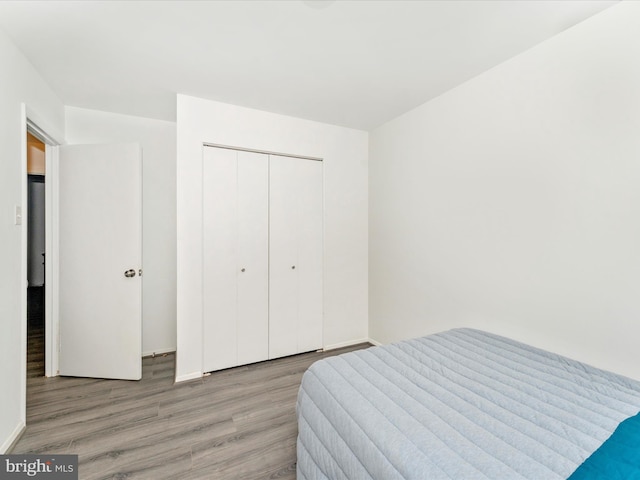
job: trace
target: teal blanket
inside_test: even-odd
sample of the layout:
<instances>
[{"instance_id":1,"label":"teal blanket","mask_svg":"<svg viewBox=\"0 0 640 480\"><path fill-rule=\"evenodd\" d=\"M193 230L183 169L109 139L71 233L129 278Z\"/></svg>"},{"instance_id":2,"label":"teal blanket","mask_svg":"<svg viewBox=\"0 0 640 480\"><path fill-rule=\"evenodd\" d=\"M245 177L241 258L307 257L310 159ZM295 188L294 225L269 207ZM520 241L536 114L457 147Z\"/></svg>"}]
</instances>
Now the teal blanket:
<instances>
[{"instance_id":1,"label":"teal blanket","mask_svg":"<svg viewBox=\"0 0 640 480\"><path fill-rule=\"evenodd\" d=\"M578 467L568 480L640 480L640 413L621 422L611 436L583 463Z\"/></svg>"}]
</instances>

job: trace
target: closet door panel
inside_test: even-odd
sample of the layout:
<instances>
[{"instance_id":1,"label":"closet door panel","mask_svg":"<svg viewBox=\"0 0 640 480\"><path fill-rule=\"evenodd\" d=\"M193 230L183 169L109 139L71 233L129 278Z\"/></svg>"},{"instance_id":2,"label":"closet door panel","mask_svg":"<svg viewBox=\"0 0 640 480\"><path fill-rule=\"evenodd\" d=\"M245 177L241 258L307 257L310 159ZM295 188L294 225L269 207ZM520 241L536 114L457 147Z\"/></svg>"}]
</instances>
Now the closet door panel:
<instances>
[{"instance_id":1,"label":"closet door panel","mask_svg":"<svg viewBox=\"0 0 640 480\"><path fill-rule=\"evenodd\" d=\"M297 353L298 321L298 259L297 254L298 244L297 231L298 209L298 191L296 163L301 160L287 157L270 156L270 254L269 277L270 298L269 311L269 358L276 358Z\"/></svg>"},{"instance_id":2,"label":"closet door panel","mask_svg":"<svg viewBox=\"0 0 640 480\"><path fill-rule=\"evenodd\" d=\"M299 317L298 328L298 352L303 352L320 349L323 345L323 186L322 161L299 160L297 164L298 192L298 260L299 266L298 313Z\"/></svg>"},{"instance_id":3,"label":"closet door panel","mask_svg":"<svg viewBox=\"0 0 640 480\"><path fill-rule=\"evenodd\" d=\"M203 372L236 366L237 354L236 330L237 316L237 289L236 285L237 273L237 164L236 151L204 147L203 156L203 316Z\"/></svg>"},{"instance_id":4,"label":"closet door panel","mask_svg":"<svg viewBox=\"0 0 640 480\"><path fill-rule=\"evenodd\" d=\"M238 252L237 343L237 365L262 361L268 359L269 257L268 239L269 225L269 162L268 155L238 151L238 180L237 184L238 204L238 232L237 236Z\"/></svg>"}]
</instances>

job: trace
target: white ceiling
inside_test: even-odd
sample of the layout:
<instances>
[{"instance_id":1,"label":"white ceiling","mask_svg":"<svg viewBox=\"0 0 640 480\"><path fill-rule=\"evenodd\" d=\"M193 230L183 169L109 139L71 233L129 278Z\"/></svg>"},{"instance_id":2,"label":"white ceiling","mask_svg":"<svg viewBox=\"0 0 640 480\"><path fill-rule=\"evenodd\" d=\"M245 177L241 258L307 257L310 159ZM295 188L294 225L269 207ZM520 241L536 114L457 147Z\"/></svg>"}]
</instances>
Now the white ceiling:
<instances>
[{"instance_id":1,"label":"white ceiling","mask_svg":"<svg viewBox=\"0 0 640 480\"><path fill-rule=\"evenodd\" d=\"M235 1L41 1L0 1L0 26L16 43L66 105L175 121L175 92L329 123L369 130L462 83L480 73L616 3L616 1L576 0L546 1L405 1L327 0Z\"/></svg>"}]
</instances>

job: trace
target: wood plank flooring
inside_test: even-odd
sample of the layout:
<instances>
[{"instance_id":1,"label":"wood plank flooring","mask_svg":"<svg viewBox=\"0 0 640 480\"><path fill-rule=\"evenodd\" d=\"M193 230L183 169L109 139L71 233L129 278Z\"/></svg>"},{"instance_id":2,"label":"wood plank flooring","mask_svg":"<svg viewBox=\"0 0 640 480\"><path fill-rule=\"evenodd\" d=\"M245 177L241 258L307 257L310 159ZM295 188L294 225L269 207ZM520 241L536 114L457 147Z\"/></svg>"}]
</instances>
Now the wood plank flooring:
<instances>
[{"instance_id":1,"label":"wood plank flooring","mask_svg":"<svg viewBox=\"0 0 640 480\"><path fill-rule=\"evenodd\" d=\"M44 315L44 287L29 287L27 290L27 377L33 377L44 376L45 372L44 355L45 328Z\"/></svg>"},{"instance_id":2,"label":"wood plank flooring","mask_svg":"<svg viewBox=\"0 0 640 480\"><path fill-rule=\"evenodd\" d=\"M39 377L28 378L27 397L27 429L11 453L79 454L79 477L83 480L114 479L243 479L295 479L297 422L295 416L295 402L302 374L317 359L367 347L369 343L355 346L323 353L314 352L217 372L201 379L173 385L175 358L172 354L143 359L143 379L139 382L62 377L50 378Z\"/></svg>"}]
</instances>

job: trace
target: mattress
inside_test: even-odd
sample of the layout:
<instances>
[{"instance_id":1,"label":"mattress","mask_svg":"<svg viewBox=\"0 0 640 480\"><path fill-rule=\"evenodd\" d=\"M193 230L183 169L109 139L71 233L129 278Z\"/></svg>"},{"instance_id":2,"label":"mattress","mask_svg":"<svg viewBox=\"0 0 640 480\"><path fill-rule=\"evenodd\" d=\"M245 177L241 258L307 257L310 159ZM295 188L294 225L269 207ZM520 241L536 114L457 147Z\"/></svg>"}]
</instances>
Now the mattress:
<instances>
[{"instance_id":1,"label":"mattress","mask_svg":"<svg viewBox=\"0 0 640 480\"><path fill-rule=\"evenodd\" d=\"M349 353L315 362L304 374L297 400L298 433L297 448L297 474L299 480L332 479L493 479L566 479L610 437L620 422L640 412L640 382L608 372L505 338L473 329L455 329L435 335Z\"/></svg>"}]
</instances>

